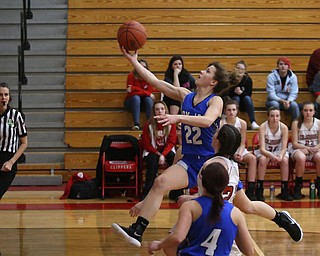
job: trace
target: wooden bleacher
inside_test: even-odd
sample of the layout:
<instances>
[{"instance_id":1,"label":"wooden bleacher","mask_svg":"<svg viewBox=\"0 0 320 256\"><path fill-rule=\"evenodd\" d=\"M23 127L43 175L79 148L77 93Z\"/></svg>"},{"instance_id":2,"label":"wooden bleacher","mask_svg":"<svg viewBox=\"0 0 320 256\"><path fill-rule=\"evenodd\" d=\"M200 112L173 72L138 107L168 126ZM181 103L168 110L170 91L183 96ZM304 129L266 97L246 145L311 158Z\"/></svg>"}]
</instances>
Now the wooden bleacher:
<instances>
[{"instance_id":1,"label":"wooden bleacher","mask_svg":"<svg viewBox=\"0 0 320 256\"><path fill-rule=\"evenodd\" d=\"M275 67L278 56L286 56L290 58L293 71L297 74L300 90L298 101L314 100L305 85L305 74L310 54L314 49L319 47L319 16L320 2L316 0L279 0L272 3L261 0L249 1L243 0L201 1L191 1L179 0L170 2L159 0L139 0L135 1L121 0L69 0L67 57L66 64L66 90L65 141L72 151L65 154L65 170L85 170L93 175L97 160L99 146L104 135L124 133L139 136L140 132L131 131L132 122L131 114L125 111L123 105L127 74L132 68L119 50L116 38L117 29L125 20L138 20L146 27L148 38L146 44L139 52L140 56L148 61L151 70L161 79L172 55L179 54L184 57L185 67L196 77L200 70L213 60L222 62L230 71L238 60L245 60L254 85L253 97L258 124L266 120L265 101L266 97L265 88L267 75ZM283 121L289 125L290 121L288 116L282 115ZM248 141L251 141L253 131L248 131ZM247 120L247 115L241 112L241 117ZM146 115L142 114L141 125Z\"/></svg>"}]
</instances>

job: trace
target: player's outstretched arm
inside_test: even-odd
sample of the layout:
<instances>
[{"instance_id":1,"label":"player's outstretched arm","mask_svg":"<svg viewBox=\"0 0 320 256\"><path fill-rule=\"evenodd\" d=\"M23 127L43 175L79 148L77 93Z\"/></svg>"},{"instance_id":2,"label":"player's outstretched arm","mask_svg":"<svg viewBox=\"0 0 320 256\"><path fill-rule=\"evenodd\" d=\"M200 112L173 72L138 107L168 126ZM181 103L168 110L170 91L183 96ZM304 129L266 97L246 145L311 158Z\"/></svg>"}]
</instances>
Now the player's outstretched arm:
<instances>
[{"instance_id":1,"label":"player's outstretched arm","mask_svg":"<svg viewBox=\"0 0 320 256\"><path fill-rule=\"evenodd\" d=\"M142 66L138 61L138 51L131 53L128 51L123 47L121 47L121 50L123 54L129 61L142 78L154 87L154 88L163 93L167 96L174 99L181 101L183 101L184 97L191 92L187 89L182 87L176 87L162 80L160 80L151 72L147 69Z\"/></svg>"},{"instance_id":2,"label":"player's outstretched arm","mask_svg":"<svg viewBox=\"0 0 320 256\"><path fill-rule=\"evenodd\" d=\"M235 207L234 207L231 213L231 215L232 219L237 226L238 226L238 230L237 235L235 240L241 252L248 256L253 255L254 255L254 245L253 240L248 230L245 219L240 210Z\"/></svg>"}]
</instances>

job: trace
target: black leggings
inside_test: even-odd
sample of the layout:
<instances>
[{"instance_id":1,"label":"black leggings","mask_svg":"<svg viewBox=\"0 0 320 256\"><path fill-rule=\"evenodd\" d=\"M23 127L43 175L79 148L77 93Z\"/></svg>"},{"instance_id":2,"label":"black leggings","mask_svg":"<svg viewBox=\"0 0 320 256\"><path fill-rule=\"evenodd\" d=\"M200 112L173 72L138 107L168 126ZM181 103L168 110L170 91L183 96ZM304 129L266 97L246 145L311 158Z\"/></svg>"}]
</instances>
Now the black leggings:
<instances>
[{"instance_id":1,"label":"black leggings","mask_svg":"<svg viewBox=\"0 0 320 256\"><path fill-rule=\"evenodd\" d=\"M146 180L142 194L143 198L147 195L151 188L154 182L154 181L158 174L158 168L159 156L155 154L151 153L149 153L144 159L146 163ZM166 156L166 161L169 167L170 166L172 165L174 160L175 154L174 152L170 151Z\"/></svg>"},{"instance_id":2,"label":"black leggings","mask_svg":"<svg viewBox=\"0 0 320 256\"><path fill-rule=\"evenodd\" d=\"M14 165L12 167L11 171L8 172L0 171L0 199L1 199L10 186L12 182L16 175L17 171L17 165L15 162ZM0 169L4 163L11 159L14 154L15 153L4 152L0 152Z\"/></svg>"}]
</instances>

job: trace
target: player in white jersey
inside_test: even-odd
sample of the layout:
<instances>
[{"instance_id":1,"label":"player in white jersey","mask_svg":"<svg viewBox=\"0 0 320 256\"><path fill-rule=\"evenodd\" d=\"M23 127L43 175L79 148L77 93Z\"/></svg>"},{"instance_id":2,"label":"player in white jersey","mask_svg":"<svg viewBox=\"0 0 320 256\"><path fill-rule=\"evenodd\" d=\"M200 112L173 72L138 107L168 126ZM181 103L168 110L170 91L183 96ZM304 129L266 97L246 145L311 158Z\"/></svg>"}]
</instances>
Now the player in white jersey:
<instances>
[{"instance_id":1,"label":"player in white jersey","mask_svg":"<svg viewBox=\"0 0 320 256\"><path fill-rule=\"evenodd\" d=\"M237 116L239 112L239 107L237 102L233 100L227 100L224 105L224 116L221 120L221 126L225 124L229 124L234 126L240 131L242 139L241 144L237 151L235 155L235 160L238 162L247 164L247 182L248 186L245 193L250 200L255 201L257 200L255 193L254 195L255 189L255 183L257 168L257 160L255 155L250 152L246 149L246 139L247 125L246 121L242 119Z\"/></svg>"},{"instance_id":2,"label":"player in white jersey","mask_svg":"<svg viewBox=\"0 0 320 256\"><path fill-rule=\"evenodd\" d=\"M317 195L320 199L320 143L320 120L314 117L315 111L314 104L311 102L307 102L303 104L303 105L301 114L297 120L293 121L292 126L292 147L290 151L292 159L295 161L296 178L295 183L293 198L296 199L301 199L303 196L301 192L303 179L303 175L305 170L305 164L306 160L311 160L315 162L316 166L317 177L316 181Z\"/></svg>"},{"instance_id":3,"label":"player in white jersey","mask_svg":"<svg viewBox=\"0 0 320 256\"><path fill-rule=\"evenodd\" d=\"M263 195L264 187L263 188L264 179L267 167L270 162L274 162L275 166L280 165L281 185L281 200L292 201L293 199L289 192L288 188L289 168L289 154L287 149L288 135L288 127L284 123L280 122L281 117L280 110L276 107L270 107L267 112L267 121L260 125L259 132L259 149L255 150L255 154L258 159L258 168L257 183L256 196L259 201L264 201L265 199Z\"/></svg>"}]
</instances>

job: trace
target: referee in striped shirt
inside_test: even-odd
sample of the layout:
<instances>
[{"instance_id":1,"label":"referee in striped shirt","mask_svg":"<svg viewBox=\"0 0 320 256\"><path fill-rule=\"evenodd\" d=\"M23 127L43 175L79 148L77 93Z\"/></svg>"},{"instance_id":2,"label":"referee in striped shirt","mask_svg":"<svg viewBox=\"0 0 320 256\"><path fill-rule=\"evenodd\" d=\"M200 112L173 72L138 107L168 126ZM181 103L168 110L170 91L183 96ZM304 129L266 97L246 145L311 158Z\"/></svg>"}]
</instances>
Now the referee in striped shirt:
<instances>
[{"instance_id":1,"label":"referee in striped shirt","mask_svg":"<svg viewBox=\"0 0 320 256\"><path fill-rule=\"evenodd\" d=\"M10 91L6 83L0 83L0 112L1 116L0 123L0 169L0 200L11 184L17 172L17 161L23 153L27 147L27 132L24 121L20 112L10 107L9 104L11 100Z\"/></svg>"}]
</instances>

